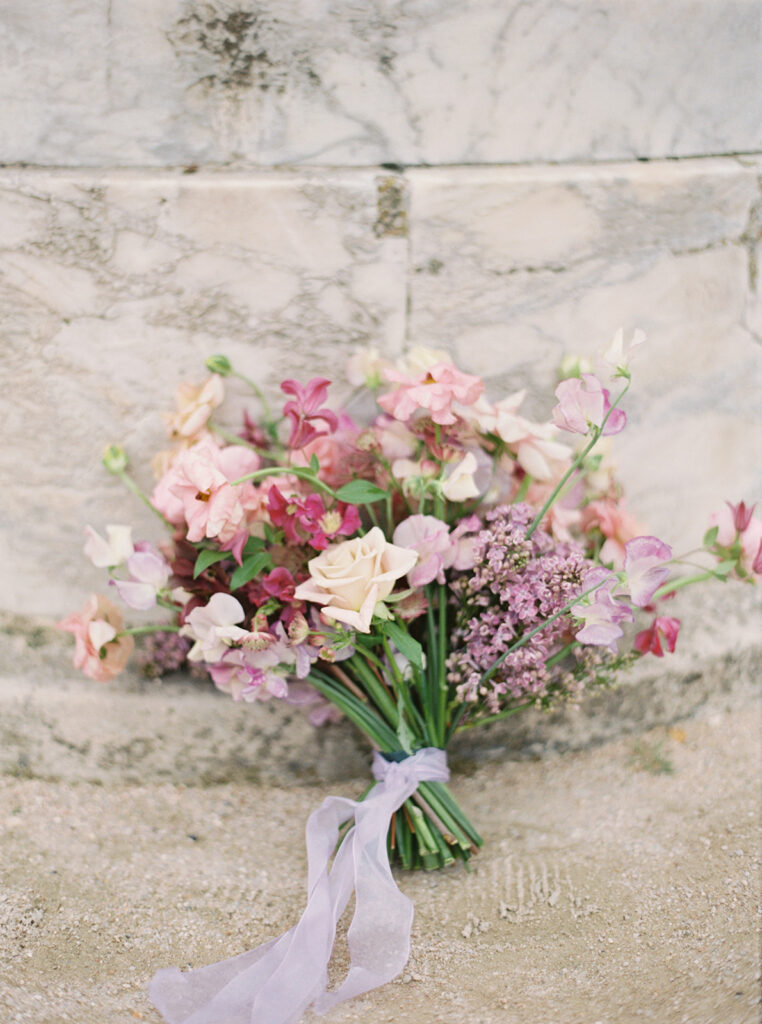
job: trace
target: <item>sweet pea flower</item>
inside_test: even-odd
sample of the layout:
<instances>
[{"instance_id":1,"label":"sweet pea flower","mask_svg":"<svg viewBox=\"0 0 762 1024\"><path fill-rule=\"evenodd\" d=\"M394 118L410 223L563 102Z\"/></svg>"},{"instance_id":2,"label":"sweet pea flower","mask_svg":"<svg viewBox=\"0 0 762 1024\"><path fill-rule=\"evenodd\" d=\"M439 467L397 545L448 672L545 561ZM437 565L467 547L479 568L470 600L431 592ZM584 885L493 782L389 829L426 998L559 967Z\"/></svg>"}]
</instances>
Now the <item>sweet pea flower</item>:
<instances>
[{"instance_id":1,"label":"sweet pea flower","mask_svg":"<svg viewBox=\"0 0 762 1024\"><path fill-rule=\"evenodd\" d=\"M400 522L393 534L394 545L416 552L419 559L407 573L408 583L413 587L421 587L435 580L442 585L445 581L444 570L452 562L452 547L447 524L435 516L415 514Z\"/></svg>"},{"instance_id":2,"label":"sweet pea flower","mask_svg":"<svg viewBox=\"0 0 762 1024\"><path fill-rule=\"evenodd\" d=\"M559 467L567 465L572 457L568 447L554 439L555 429L552 424L538 424L520 415L518 411L526 395L526 390L520 390L491 405L481 398L464 414L481 432L497 434L515 455L518 465L535 480L545 481L557 474Z\"/></svg>"},{"instance_id":3,"label":"sweet pea flower","mask_svg":"<svg viewBox=\"0 0 762 1024\"><path fill-rule=\"evenodd\" d=\"M658 657L663 657L665 652L663 644L669 653L674 652L681 623L677 618L659 616L654 618L651 628L640 632L636 635L633 645L636 650L643 654L651 653Z\"/></svg>"},{"instance_id":4,"label":"sweet pea flower","mask_svg":"<svg viewBox=\"0 0 762 1024\"><path fill-rule=\"evenodd\" d=\"M339 422L337 415L329 409L321 406L326 398L330 380L316 376L303 386L293 379L284 380L281 384L281 390L294 397L283 405L283 414L291 422L291 432L288 443L290 448L300 449L320 435L337 429ZM319 428L314 425L315 421L324 425Z\"/></svg>"},{"instance_id":5,"label":"sweet pea flower","mask_svg":"<svg viewBox=\"0 0 762 1024\"><path fill-rule=\"evenodd\" d=\"M638 536L642 535L642 527L627 510L623 498L618 501L611 498L602 498L590 502L582 511L582 527L585 532L595 528L599 529L606 539L599 553L600 561L612 563L615 569L620 570L624 567L625 551L626 543Z\"/></svg>"},{"instance_id":6,"label":"sweet pea flower","mask_svg":"<svg viewBox=\"0 0 762 1024\"><path fill-rule=\"evenodd\" d=\"M90 678L100 682L109 681L124 669L134 648L132 635L117 635L124 627L124 618L120 610L109 600L99 595L92 595L82 609L57 623L55 628L73 633L75 640L74 666Z\"/></svg>"},{"instance_id":7,"label":"sweet pea flower","mask_svg":"<svg viewBox=\"0 0 762 1024\"><path fill-rule=\"evenodd\" d=\"M632 621L634 617L632 609L615 598L612 592L618 581L616 576L604 568L595 568L586 574L583 586L585 590L598 584L598 589L589 596L588 603L581 603L573 605L570 610L573 616L584 620L585 624L575 635L576 640L583 644L606 647L616 653L617 647L617 640L624 634L619 622Z\"/></svg>"},{"instance_id":8,"label":"sweet pea flower","mask_svg":"<svg viewBox=\"0 0 762 1024\"><path fill-rule=\"evenodd\" d=\"M382 454L387 461L391 462L402 459L409 459L416 451L418 440L412 432L401 422L383 413L375 419L372 427L372 431L380 447Z\"/></svg>"},{"instance_id":9,"label":"sweet pea flower","mask_svg":"<svg viewBox=\"0 0 762 1024\"><path fill-rule=\"evenodd\" d=\"M475 546L477 538L476 534L482 529L482 523L478 516L470 515L460 521L450 535L450 543L451 547L449 567L459 571L465 571L473 568L475 564Z\"/></svg>"},{"instance_id":10,"label":"sweet pea flower","mask_svg":"<svg viewBox=\"0 0 762 1024\"><path fill-rule=\"evenodd\" d=\"M121 599L130 607L137 610L148 610L156 604L157 594L166 587L171 571L166 561L154 547L142 541L137 549L127 560L126 567L129 573L129 580L112 580L111 584L115 587Z\"/></svg>"},{"instance_id":11,"label":"sweet pea flower","mask_svg":"<svg viewBox=\"0 0 762 1024\"><path fill-rule=\"evenodd\" d=\"M623 328L619 328L615 333L609 346L602 358L604 363L611 369L615 371L615 376L629 376L629 366L635 352L646 340L645 332L640 329L635 329L629 340L625 341L625 334Z\"/></svg>"},{"instance_id":12,"label":"sweet pea flower","mask_svg":"<svg viewBox=\"0 0 762 1024\"><path fill-rule=\"evenodd\" d=\"M356 387L366 387L373 390L381 386L384 370L390 366L389 361L380 355L379 350L374 346L356 350L346 363L345 374L349 382Z\"/></svg>"},{"instance_id":13,"label":"sweet pea flower","mask_svg":"<svg viewBox=\"0 0 762 1024\"><path fill-rule=\"evenodd\" d=\"M395 389L378 397L378 404L388 413L397 419L407 421L418 411L427 411L435 423L446 425L455 423L457 418L453 410L453 403L468 406L477 400L485 388L481 378L463 373L448 362L438 362L416 377L411 377L394 369L389 369L384 373L387 380L398 385Z\"/></svg>"},{"instance_id":14,"label":"sweet pea flower","mask_svg":"<svg viewBox=\"0 0 762 1024\"><path fill-rule=\"evenodd\" d=\"M624 569L632 603L639 607L644 607L651 603L655 593L669 576L669 567L664 564L672 558L672 547L653 536L639 536L625 543Z\"/></svg>"},{"instance_id":15,"label":"sweet pea flower","mask_svg":"<svg viewBox=\"0 0 762 1024\"><path fill-rule=\"evenodd\" d=\"M718 526L717 543L723 547L731 547L738 539L741 548L740 559L740 566L744 571L758 576L762 574L762 520L753 515L755 506L748 507L743 501L736 505L726 502L726 507L710 516L710 526Z\"/></svg>"},{"instance_id":16,"label":"sweet pea flower","mask_svg":"<svg viewBox=\"0 0 762 1024\"><path fill-rule=\"evenodd\" d=\"M179 633L188 637L195 642L187 656L190 661L218 662L232 645L241 643L249 638L251 634L236 625L245 619L244 611L237 599L227 593L214 593L206 606L195 607L188 615Z\"/></svg>"},{"instance_id":17,"label":"sweet pea flower","mask_svg":"<svg viewBox=\"0 0 762 1024\"><path fill-rule=\"evenodd\" d=\"M442 485L442 493L447 500L455 502L462 502L479 495L480 491L475 482L474 475L477 471L478 467L476 456L471 452L467 452L461 461L448 469L447 475Z\"/></svg>"},{"instance_id":18,"label":"sweet pea flower","mask_svg":"<svg viewBox=\"0 0 762 1024\"><path fill-rule=\"evenodd\" d=\"M616 408L612 409L609 392L603 388L597 377L592 374L583 374L581 378L571 378L560 382L554 392L560 403L553 408L553 421L559 428L573 433L588 434L592 427L600 428L606 418L603 435L612 435L621 431L626 423L626 413Z\"/></svg>"},{"instance_id":19,"label":"sweet pea flower","mask_svg":"<svg viewBox=\"0 0 762 1024\"><path fill-rule=\"evenodd\" d=\"M285 677L293 674L302 679L309 671L310 662L308 657L300 672L295 649L288 644L282 625L275 626L277 635L269 634L271 642L256 649L234 649L226 651L217 663L209 666L209 672L217 688L231 694L234 700L249 702L267 700L274 697L284 699L288 693L288 685Z\"/></svg>"},{"instance_id":20,"label":"sweet pea flower","mask_svg":"<svg viewBox=\"0 0 762 1024\"><path fill-rule=\"evenodd\" d=\"M108 525L106 528L107 540L99 534L88 524L85 528L87 539L83 549L85 554L97 568L110 568L120 565L128 559L133 552L134 548L131 537L131 527L120 525Z\"/></svg>"},{"instance_id":21,"label":"sweet pea flower","mask_svg":"<svg viewBox=\"0 0 762 1024\"><path fill-rule=\"evenodd\" d=\"M354 441L359 431L352 418L343 413L338 416L338 425L336 430L328 434L319 434L301 448L294 449L291 453L291 465L298 467L308 467L314 455L319 463L318 477L333 487L338 487L352 479L351 469L347 465L347 460L354 448Z\"/></svg>"},{"instance_id":22,"label":"sweet pea flower","mask_svg":"<svg viewBox=\"0 0 762 1024\"><path fill-rule=\"evenodd\" d=\"M171 437L176 440L195 438L206 425L214 409L220 405L224 399L224 385L220 375L214 374L200 386L183 381L177 388L175 399L176 412L165 416L168 423L168 430Z\"/></svg>"},{"instance_id":23,"label":"sweet pea flower","mask_svg":"<svg viewBox=\"0 0 762 1024\"><path fill-rule=\"evenodd\" d=\"M452 360L449 354L444 350L431 348L420 344L412 347L396 360L396 366L398 370L410 377L417 376L424 373L433 366L440 363L447 363L452 364Z\"/></svg>"},{"instance_id":24,"label":"sweet pea flower","mask_svg":"<svg viewBox=\"0 0 762 1024\"><path fill-rule=\"evenodd\" d=\"M369 633L375 606L391 594L396 580L408 573L418 559L417 553L389 543L380 528L374 527L365 536L332 545L307 564L311 577L296 588L295 595L296 600L310 601L323 606L322 611L327 618L342 622L363 633Z\"/></svg>"}]
</instances>

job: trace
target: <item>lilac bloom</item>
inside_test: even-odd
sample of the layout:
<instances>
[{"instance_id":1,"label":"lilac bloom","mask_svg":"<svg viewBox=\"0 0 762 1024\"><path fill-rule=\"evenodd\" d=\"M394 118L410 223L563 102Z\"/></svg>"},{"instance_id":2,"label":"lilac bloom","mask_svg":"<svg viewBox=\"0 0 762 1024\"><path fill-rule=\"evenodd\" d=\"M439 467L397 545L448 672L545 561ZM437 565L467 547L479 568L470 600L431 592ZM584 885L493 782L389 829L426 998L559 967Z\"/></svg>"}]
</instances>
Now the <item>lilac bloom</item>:
<instances>
[{"instance_id":1,"label":"lilac bloom","mask_svg":"<svg viewBox=\"0 0 762 1024\"><path fill-rule=\"evenodd\" d=\"M603 435L616 434L624 428L626 421L626 414L618 409L612 409L608 390L604 389L596 376L592 374L583 374L581 378L571 378L561 381L554 393L560 402L553 408L553 421L559 428L573 433L588 434L592 426L600 428L606 418Z\"/></svg>"},{"instance_id":2,"label":"lilac bloom","mask_svg":"<svg viewBox=\"0 0 762 1024\"><path fill-rule=\"evenodd\" d=\"M632 602L639 607L644 607L650 603L655 593L669 576L669 568L665 563L673 556L671 547L654 536L640 536L629 541L625 546L624 568Z\"/></svg>"}]
</instances>

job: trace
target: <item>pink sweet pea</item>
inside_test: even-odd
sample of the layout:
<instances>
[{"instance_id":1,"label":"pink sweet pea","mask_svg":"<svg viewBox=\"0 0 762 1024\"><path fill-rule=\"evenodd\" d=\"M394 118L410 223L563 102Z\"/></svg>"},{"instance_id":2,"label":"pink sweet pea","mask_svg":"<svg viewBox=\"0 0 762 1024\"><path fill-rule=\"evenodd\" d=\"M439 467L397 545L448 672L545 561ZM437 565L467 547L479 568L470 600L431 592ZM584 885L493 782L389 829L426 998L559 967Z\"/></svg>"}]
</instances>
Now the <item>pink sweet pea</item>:
<instances>
[{"instance_id":1,"label":"pink sweet pea","mask_svg":"<svg viewBox=\"0 0 762 1024\"><path fill-rule=\"evenodd\" d=\"M762 520L753 515L755 506L748 507L743 501L736 505L726 502L726 508L710 516L710 525L718 527L717 544L726 548L734 544L737 538L741 543L740 566L746 572L762 576Z\"/></svg>"},{"instance_id":2,"label":"pink sweet pea","mask_svg":"<svg viewBox=\"0 0 762 1024\"><path fill-rule=\"evenodd\" d=\"M288 443L290 448L301 449L320 435L337 429L339 422L337 415L327 408L321 408L321 404L325 401L330 380L319 377L311 379L305 386L290 378L282 382L281 389L284 393L294 395L293 399L284 404L283 414L291 422L291 432ZM318 430L313 424L316 420L326 425Z\"/></svg>"},{"instance_id":3,"label":"pink sweet pea","mask_svg":"<svg viewBox=\"0 0 762 1024\"><path fill-rule=\"evenodd\" d=\"M583 586L585 590L598 584L598 589L589 597L589 603L572 605L571 615L584 620L585 626L574 636L580 643L598 646L604 646L616 652L618 639L624 634L619 622L634 620L632 608L615 599L612 592L617 582L617 577L605 568L595 568L586 575Z\"/></svg>"},{"instance_id":4,"label":"pink sweet pea","mask_svg":"<svg viewBox=\"0 0 762 1024\"><path fill-rule=\"evenodd\" d=\"M385 378L399 387L378 398L378 404L395 419L407 421L418 411L427 411L435 423L446 425L455 423L457 418L453 410L453 403L468 406L477 401L485 388L481 378L463 373L447 362L439 362L413 379L396 369L386 369Z\"/></svg>"},{"instance_id":5,"label":"pink sweet pea","mask_svg":"<svg viewBox=\"0 0 762 1024\"><path fill-rule=\"evenodd\" d=\"M407 580L412 587L421 587L435 580L441 584L445 582L444 570L452 562L452 548L447 524L434 516L417 514L409 517L401 522L396 528L393 535L393 543L397 546L418 552L419 559L407 573Z\"/></svg>"},{"instance_id":6,"label":"pink sweet pea","mask_svg":"<svg viewBox=\"0 0 762 1024\"><path fill-rule=\"evenodd\" d=\"M156 604L157 594L166 587L171 571L166 561L154 547L144 542L139 542L134 553L127 560L126 567L129 573L129 580L112 580L110 584L115 587L121 599L130 607L137 610L148 610Z\"/></svg>"},{"instance_id":7,"label":"pink sweet pea","mask_svg":"<svg viewBox=\"0 0 762 1024\"><path fill-rule=\"evenodd\" d=\"M600 561L612 563L616 570L621 570L624 565L626 543L642 534L642 528L626 508L623 498L618 501L611 498L603 498L590 502L582 511L582 529L586 532L597 527L606 539L599 553Z\"/></svg>"},{"instance_id":8,"label":"pink sweet pea","mask_svg":"<svg viewBox=\"0 0 762 1024\"><path fill-rule=\"evenodd\" d=\"M109 681L124 669L134 648L133 638L129 635L117 635L124 627L124 618L120 610L109 600L99 595L92 595L80 611L70 615L56 624L56 628L72 633L75 638L74 666L90 678L100 682Z\"/></svg>"},{"instance_id":9,"label":"pink sweet pea","mask_svg":"<svg viewBox=\"0 0 762 1024\"><path fill-rule=\"evenodd\" d=\"M592 374L583 374L581 378L572 378L561 381L554 393L560 402L553 410L553 421L560 428L573 433L589 434L591 427L600 427L611 409L609 390L603 388L597 377ZM626 423L626 413L616 408L610 412L603 431L603 435L612 435L621 431Z\"/></svg>"},{"instance_id":10,"label":"pink sweet pea","mask_svg":"<svg viewBox=\"0 0 762 1024\"><path fill-rule=\"evenodd\" d=\"M654 536L640 536L629 541L625 546L624 570L626 574L631 600L637 607L644 607L651 602L655 593L669 576L669 567L664 564L672 558L672 548Z\"/></svg>"},{"instance_id":11,"label":"pink sweet pea","mask_svg":"<svg viewBox=\"0 0 762 1024\"><path fill-rule=\"evenodd\" d=\"M680 619L660 616L654 619L650 628L640 632L636 635L633 645L636 650L643 654L651 653L658 657L663 657L665 652L663 645L664 643L668 652L674 652L681 623Z\"/></svg>"}]
</instances>

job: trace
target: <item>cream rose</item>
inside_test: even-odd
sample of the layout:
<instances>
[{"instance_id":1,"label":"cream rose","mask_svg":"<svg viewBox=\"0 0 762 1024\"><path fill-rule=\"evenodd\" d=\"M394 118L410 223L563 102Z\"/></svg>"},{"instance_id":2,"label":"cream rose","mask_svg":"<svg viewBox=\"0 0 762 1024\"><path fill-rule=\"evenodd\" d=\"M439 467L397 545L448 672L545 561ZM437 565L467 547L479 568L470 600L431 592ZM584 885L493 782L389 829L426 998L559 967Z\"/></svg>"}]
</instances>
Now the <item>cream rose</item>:
<instances>
[{"instance_id":1,"label":"cream rose","mask_svg":"<svg viewBox=\"0 0 762 1024\"><path fill-rule=\"evenodd\" d=\"M311 577L296 588L295 595L297 599L310 601L323 606L322 611L327 617L346 624L361 632L368 633L375 606L389 596L397 579L407 574L419 558L417 552L395 546L387 541L381 529L375 526L367 535L330 546L308 564Z\"/></svg>"}]
</instances>

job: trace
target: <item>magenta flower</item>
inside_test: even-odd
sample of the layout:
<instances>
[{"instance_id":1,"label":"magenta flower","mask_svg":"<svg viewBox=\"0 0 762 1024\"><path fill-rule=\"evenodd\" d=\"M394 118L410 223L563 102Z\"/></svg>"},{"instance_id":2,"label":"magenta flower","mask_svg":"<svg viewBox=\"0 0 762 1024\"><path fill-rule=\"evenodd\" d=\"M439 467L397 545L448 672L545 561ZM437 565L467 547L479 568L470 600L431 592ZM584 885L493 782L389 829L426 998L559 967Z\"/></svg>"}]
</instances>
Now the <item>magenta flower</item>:
<instances>
[{"instance_id":1,"label":"magenta flower","mask_svg":"<svg viewBox=\"0 0 762 1024\"><path fill-rule=\"evenodd\" d=\"M445 425L455 423L457 418L452 407L454 402L467 407L475 403L485 388L481 378L463 373L449 363L439 362L413 379L395 369L387 369L385 373L386 379L399 385L395 389L378 398L378 404L397 420L407 421L418 411L428 412L435 423Z\"/></svg>"},{"instance_id":2,"label":"magenta flower","mask_svg":"<svg viewBox=\"0 0 762 1024\"><path fill-rule=\"evenodd\" d=\"M560 402L553 410L553 421L559 428L574 433L589 434L591 427L600 428L609 413L602 434L611 435L620 432L626 424L626 414L617 408L611 410L611 402L608 390L603 388L597 377L592 374L583 374L581 378L571 378L561 381L554 393Z\"/></svg>"},{"instance_id":3,"label":"magenta flower","mask_svg":"<svg viewBox=\"0 0 762 1024\"><path fill-rule=\"evenodd\" d=\"M639 607L644 607L650 603L655 593L669 576L669 569L666 563L672 558L672 548L654 536L641 536L630 540L625 546L624 569L632 602Z\"/></svg>"},{"instance_id":4,"label":"magenta flower","mask_svg":"<svg viewBox=\"0 0 762 1024\"><path fill-rule=\"evenodd\" d=\"M296 585L291 573L287 568L281 566L275 568L262 579L262 586L264 590L269 596L274 597L283 602L290 602L293 598Z\"/></svg>"},{"instance_id":5,"label":"magenta flower","mask_svg":"<svg viewBox=\"0 0 762 1024\"><path fill-rule=\"evenodd\" d=\"M618 640L624 633L619 624L624 621L632 621L634 616L631 608L615 598L612 592L618 581L616 576L605 568L595 568L586 575L583 586L585 590L599 583L598 589L589 597L589 603L572 605L571 612L576 618L584 619L585 625L574 637L581 643L597 646L604 646L616 653Z\"/></svg>"},{"instance_id":6,"label":"magenta flower","mask_svg":"<svg viewBox=\"0 0 762 1024\"><path fill-rule=\"evenodd\" d=\"M321 406L327 396L327 391L330 381L324 378L318 377L311 379L305 386L289 378L281 383L281 391L294 396L293 400L286 402L283 408L283 414L291 421L291 432L288 443L291 448L301 449L317 437L337 429L339 422L338 416L333 411ZM326 425L319 429L312 424L317 420Z\"/></svg>"},{"instance_id":7,"label":"magenta flower","mask_svg":"<svg viewBox=\"0 0 762 1024\"><path fill-rule=\"evenodd\" d=\"M674 652L681 623L680 619L660 616L654 619L650 628L640 632L636 635L633 647L643 655L651 653L658 657L663 657L665 652L663 645L666 645L666 650L670 653Z\"/></svg>"}]
</instances>

